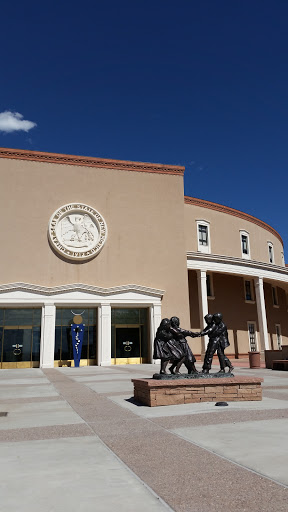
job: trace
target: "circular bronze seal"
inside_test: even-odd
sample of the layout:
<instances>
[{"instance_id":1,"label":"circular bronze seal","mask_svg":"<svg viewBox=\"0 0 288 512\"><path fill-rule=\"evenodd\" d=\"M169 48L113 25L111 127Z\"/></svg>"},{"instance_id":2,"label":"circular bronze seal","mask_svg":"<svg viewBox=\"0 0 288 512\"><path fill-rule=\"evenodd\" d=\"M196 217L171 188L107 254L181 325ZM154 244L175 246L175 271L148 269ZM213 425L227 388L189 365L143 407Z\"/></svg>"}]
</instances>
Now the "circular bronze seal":
<instances>
[{"instance_id":1,"label":"circular bronze seal","mask_svg":"<svg viewBox=\"0 0 288 512\"><path fill-rule=\"evenodd\" d=\"M80 203L73 203L62 206L54 212L49 221L48 234L51 245L56 251L66 258L72 260L81 261L90 259L96 256L102 249L106 241L108 232L105 220L99 212L90 206Z\"/></svg>"}]
</instances>

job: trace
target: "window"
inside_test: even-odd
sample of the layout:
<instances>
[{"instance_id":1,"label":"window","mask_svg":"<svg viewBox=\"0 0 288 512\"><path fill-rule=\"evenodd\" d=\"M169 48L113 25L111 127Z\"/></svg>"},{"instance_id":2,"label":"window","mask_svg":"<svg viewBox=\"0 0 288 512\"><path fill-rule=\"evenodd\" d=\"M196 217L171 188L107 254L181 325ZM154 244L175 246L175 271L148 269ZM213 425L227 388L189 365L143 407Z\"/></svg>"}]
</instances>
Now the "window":
<instances>
[{"instance_id":1,"label":"window","mask_svg":"<svg viewBox=\"0 0 288 512\"><path fill-rule=\"evenodd\" d=\"M209 222L202 220L198 220L197 223L197 233L198 247L198 251L206 253L210 253L211 252L210 247L210 239L209 226Z\"/></svg>"},{"instance_id":2,"label":"window","mask_svg":"<svg viewBox=\"0 0 288 512\"><path fill-rule=\"evenodd\" d=\"M254 294L253 284L252 280L244 280L245 299L246 302L250 302L255 303Z\"/></svg>"},{"instance_id":3,"label":"window","mask_svg":"<svg viewBox=\"0 0 288 512\"><path fill-rule=\"evenodd\" d=\"M277 288L273 286L272 287L272 302L274 307L279 307L278 298Z\"/></svg>"},{"instance_id":4,"label":"window","mask_svg":"<svg viewBox=\"0 0 288 512\"><path fill-rule=\"evenodd\" d=\"M214 299L214 295L213 282L212 274L208 274L207 272L206 277L206 283L207 293L207 297L211 299Z\"/></svg>"},{"instance_id":5,"label":"window","mask_svg":"<svg viewBox=\"0 0 288 512\"><path fill-rule=\"evenodd\" d=\"M256 330L256 326L255 322L248 322L248 335L249 341L250 351L257 351L257 347Z\"/></svg>"},{"instance_id":6,"label":"window","mask_svg":"<svg viewBox=\"0 0 288 512\"><path fill-rule=\"evenodd\" d=\"M274 263L274 253L273 244L270 242L268 242L268 251L269 263Z\"/></svg>"},{"instance_id":7,"label":"window","mask_svg":"<svg viewBox=\"0 0 288 512\"><path fill-rule=\"evenodd\" d=\"M250 248L249 237L249 233L245 231L240 231L241 249L242 257L248 259L250 259Z\"/></svg>"},{"instance_id":8,"label":"window","mask_svg":"<svg viewBox=\"0 0 288 512\"><path fill-rule=\"evenodd\" d=\"M248 255L249 253L248 241L248 237L245 235L241 235L242 245L242 253Z\"/></svg>"},{"instance_id":9,"label":"window","mask_svg":"<svg viewBox=\"0 0 288 512\"><path fill-rule=\"evenodd\" d=\"M281 329L281 325L279 324L275 324L276 335L277 345L277 346L280 351L282 348L282 342Z\"/></svg>"},{"instance_id":10,"label":"window","mask_svg":"<svg viewBox=\"0 0 288 512\"><path fill-rule=\"evenodd\" d=\"M199 225L198 227L199 241L199 245L209 246L208 245L208 227L203 225Z\"/></svg>"}]
</instances>

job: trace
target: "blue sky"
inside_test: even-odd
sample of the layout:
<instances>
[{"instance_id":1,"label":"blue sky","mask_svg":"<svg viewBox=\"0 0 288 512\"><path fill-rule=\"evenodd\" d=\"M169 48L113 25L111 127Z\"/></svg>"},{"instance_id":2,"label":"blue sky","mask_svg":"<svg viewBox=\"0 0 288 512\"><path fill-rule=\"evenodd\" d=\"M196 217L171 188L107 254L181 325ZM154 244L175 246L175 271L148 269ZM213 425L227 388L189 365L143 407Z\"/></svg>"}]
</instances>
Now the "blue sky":
<instances>
[{"instance_id":1,"label":"blue sky","mask_svg":"<svg viewBox=\"0 0 288 512\"><path fill-rule=\"evenodd\" d=\"M3 1L1 8L1 50L0 113L11 112L9 119L0 115L0 146L111 158L185 165L185 194L227 205L254 215L273 226L283 238L288 263L288 231L286 210L288 186L287 122L288 118L288 0L156 0L56 1ZM7 131L7 122L11 128L11 115L14 127L19 126L27 130ZM21 125L22 120L30 121L33 126ZM23 116L15 121L15 112Z\"/></svg>"}]
</instances>

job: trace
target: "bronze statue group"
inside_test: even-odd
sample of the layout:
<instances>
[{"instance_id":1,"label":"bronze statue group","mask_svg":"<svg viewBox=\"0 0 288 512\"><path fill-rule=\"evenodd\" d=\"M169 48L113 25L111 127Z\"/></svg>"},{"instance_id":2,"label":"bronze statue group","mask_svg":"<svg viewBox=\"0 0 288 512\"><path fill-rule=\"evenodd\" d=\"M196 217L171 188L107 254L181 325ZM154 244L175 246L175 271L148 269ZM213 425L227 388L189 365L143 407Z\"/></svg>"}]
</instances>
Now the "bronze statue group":
<instances>
[{"instance_id":1,"label":"bronze statue group","mask_svg":"<svg viewBox=\"0 0 288 512\"><path fill-rule=\"evenodd\" d=\"M161 365L160 374L167 374L166 370L169 362L171 363L169 370L171 374L179 375L181 365L184 364L188 370L188 374L199 373L195 366L196 359L186 339L187 336L193 337L199 337L207 335L209 338L209 342L206 351L202 371L202 373L208 374L211 368L213 357L216 351L219 359L220 367L219 373L225 373L225 368L228 367L228 372L232 371L233 367L230 361L224 353L225 348L230 345L228 338L227 328L222 319L222 313L208 314L204 317L207 325L202 331L197 333L180 328L180 322L178 317L166 318L162 320L155 337L153 359L161 359Z\"/></svg>"}]
</instances>

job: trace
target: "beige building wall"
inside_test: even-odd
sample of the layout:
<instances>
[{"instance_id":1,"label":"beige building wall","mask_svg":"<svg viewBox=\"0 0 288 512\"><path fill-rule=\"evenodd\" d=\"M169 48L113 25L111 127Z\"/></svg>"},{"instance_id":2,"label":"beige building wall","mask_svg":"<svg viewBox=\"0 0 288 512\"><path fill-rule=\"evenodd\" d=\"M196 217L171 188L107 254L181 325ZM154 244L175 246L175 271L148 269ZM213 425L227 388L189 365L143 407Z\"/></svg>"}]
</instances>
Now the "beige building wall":
<instances>
[{"instance_id":1,"label":"beige building wall","mask_svg":"<svg viewBox=\"0 0 288 512\"><path fill-rule=\"evenodd\" d=\"M201 220L210 223L210 241L212 254L242 258L240 235L240 230L247 231L249 235L250 244L251 260L269 263L268 242L273 244L274 251L275 265L284 266L283 257L283 245L280 237L270 226L266 225L267 229L254 223L253 219L259 222L264 226L266 224L248 215L226 207L221 207L225 212L215 210L205 206L201 206L201 200L195 200L196 204L185 204L185 224L186 250L198 252L197 235L197 220ZM213 204L203 200L203 205L213 205ZM237 217L235 214L241 214L246 218ZM195 199L191 198L192 202Z\"/></svg>"},{"instance_id":2,"label":"beige building wall","mask_svg":"<svg viewBox=\"0 0 288 512\"><path fill-rule=\"evenodd\" d=\"M83 283L107 288L119 285L135 284L164 290L162 317L175 315L179 316L185 326L189 324L187 268L184 230L183 175L175 175L80 166L0 158L2 186L0 193L0 204L2 220L2 264L0 270L0 280L2 284L20 282L53 286L72 283ZM51 216L60 206L74 202L84 203L96 209L105 219L108 229L108 239L102 251L90 261L81 263L64 260L50 248L47 236L48 223Z\"/></svg>"}]
</instances>

